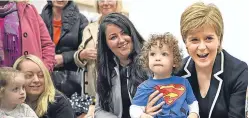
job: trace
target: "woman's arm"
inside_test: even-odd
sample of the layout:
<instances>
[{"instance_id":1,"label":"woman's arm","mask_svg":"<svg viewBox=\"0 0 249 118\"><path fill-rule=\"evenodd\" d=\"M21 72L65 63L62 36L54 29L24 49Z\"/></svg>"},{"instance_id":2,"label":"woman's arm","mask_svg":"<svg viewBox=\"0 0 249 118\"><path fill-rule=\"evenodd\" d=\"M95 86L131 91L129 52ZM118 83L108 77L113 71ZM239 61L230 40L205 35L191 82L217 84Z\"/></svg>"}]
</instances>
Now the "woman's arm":
<instances>
[{"instance_id":1,"label":"woman's arm","mask_svg":"<svg viewBox=\"0 0 249 118\"><path fill-rule=\"evenodd\" d=\"M42 59L44 63L49 70L51 72L52 72L54 67L55 61L55 46L50 37L50 35L45 24L43 20L36 10L34 6L32 4L32 6L34 10L37 14L37 18L38 20L37 22L39 23L40 33L41 46L42 50L41 55L42 55Z\"/></svg>"},{"instance_id":2,"label":"woman's arm","mask_svg":"<svg viewBox=\"0 0 249 118\"><path fill-rule=\"evenodd\" d=\"M233 77L230 78L236 78L234 82L231 82L232 87L230 93L229 108L228 117L231 118L244 118L245 116L245 105L246 91L248 83L248 69L247 64L243 62L244 63L239 64L234 70Z\"/></svg>"},{"instance_id":3,"label":"woman's arm","mask_svg":"<svg viewBox=\"0 0 249 118\"><path fill-rule=\"evenodd\" d=\"M69 101L66 97L62 96L61 96L57 97L57 98L54 104L56 105L52 107L54 108L50 110L55 110L53 111L49 111L51 112L55 114L56 115L52 115L56 117L54 118L75 118L75 115L71 105Z\"/></svg>"},{"instance_id":4,"label":"woman's arm","mask_svg":"<svg viewBox=\"0 0 249 118\"><path fill-rule=\"evenodd\" d=\"M95 115L94 117L97 118L117 118L119 117L110 112L108 112L102 109L99 103L98 93L96 96L95 112L94 116Z\"/></svg>"},{"instance_id":5,"label":"woman's arm","mask_svg":"<svg viewBox=\"0 0 249 118\"><path fill-rule=\"evenodd\" d=\"M89 41L93 40L93 38L90 32L90 28L89 28L90 26L88 25L83 31L83 35L81 44L79 45L78 49L74 54L74 58L75 64L79 67L85 67L87 63L87 59L96 59L97 52L95 48L94 47L90 49L86 49L86 45L87 45Z\"/></svg>"}]
</instances>

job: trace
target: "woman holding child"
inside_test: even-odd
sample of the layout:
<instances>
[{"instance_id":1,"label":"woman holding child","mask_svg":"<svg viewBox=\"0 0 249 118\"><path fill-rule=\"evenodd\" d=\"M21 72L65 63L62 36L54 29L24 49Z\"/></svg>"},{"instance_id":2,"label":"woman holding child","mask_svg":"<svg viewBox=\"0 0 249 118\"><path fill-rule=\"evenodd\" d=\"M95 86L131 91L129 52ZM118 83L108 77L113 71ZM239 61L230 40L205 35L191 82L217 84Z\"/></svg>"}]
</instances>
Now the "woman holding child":
<instances>
[{"instance_id":1,"label":"woman holding child","mask_svg":"<svg viewBox=\"0 0 249 118\"><path fill-rule=\"evenodd\" d=\"M25 84L24 86L26 90L27 96L25 101L35 112L39 118L73 118L75 117L70 103L68 100L63 94L56 90L51 79L50 74L48 70L43 63L38 57L31 55L24 55L17 59L13 67L18 70L19 70L24 73L25 77Z\"/></svg>"},{"instance_id":2,"label":"woman holding child","mask_svg":"<svg viewBox=\"0 0 249 118\"><path fill-rule=\"evenodd\" d=\"M223 20L221 14L219 10L215 5L211 4L206 5L203 3L195 3L187 8L183 13L181 17L181 33L186 46L188 52L190 56L184 60L184 65L182 69L178 74L188 79L193 89L193 91L199 104L199 113L201 118L245 118L245 102L246 92L248 81L248 68L246 63L234 57L227 52L222 48L223 35L224 29ZM149 103L146 107L145 113L151 114L158 110L158 106L153 106L154 103L160 99L155 93L150 96Z\"/></svg>"}]
</instances>

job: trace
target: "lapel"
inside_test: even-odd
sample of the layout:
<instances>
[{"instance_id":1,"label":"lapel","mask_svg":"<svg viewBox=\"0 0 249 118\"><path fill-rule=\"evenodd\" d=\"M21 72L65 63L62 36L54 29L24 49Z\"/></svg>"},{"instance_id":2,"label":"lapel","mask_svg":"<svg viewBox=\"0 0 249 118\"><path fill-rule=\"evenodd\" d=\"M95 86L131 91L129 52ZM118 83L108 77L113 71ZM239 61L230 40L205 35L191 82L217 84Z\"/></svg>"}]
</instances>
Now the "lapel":
<instances>
[{"instance_id":1,"label":"lapel","mask_svg":"<svg viewBox=\"0 0 249 118\"><path fill-rule=\"evenodd\" d=\"M213 68L211 82L208 92L209 98L210 98L208 102L212 104L209 104L210 111L209 112L209 117L207 118L211 118L212 114L214 108L220 93L223 81L221 77L220 77L224 70L224 55L222 51L216 56L215 62ZM191 84L192 87L195 94L195 96L198 91L199 93L199 88L197 78L195 66L195 64L191 57L189 57L184 67L184 70L186 74L181 77L186 78L187 78Z\"/></svg>"}]
</instances>

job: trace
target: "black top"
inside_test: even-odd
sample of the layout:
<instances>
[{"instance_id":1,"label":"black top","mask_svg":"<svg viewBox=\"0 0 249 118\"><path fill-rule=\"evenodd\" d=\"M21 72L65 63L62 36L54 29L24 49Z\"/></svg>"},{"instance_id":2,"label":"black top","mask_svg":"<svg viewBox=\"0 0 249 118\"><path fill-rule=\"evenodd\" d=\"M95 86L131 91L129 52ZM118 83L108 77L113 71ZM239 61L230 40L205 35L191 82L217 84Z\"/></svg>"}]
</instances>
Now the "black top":
<instances>
[{"instance_id":1,"label":"black top","mask_svg":"<svg viewBox=\"0 0 249 118\"><path fill-rule=\"evenodd\" d=\"M42 117L40 118L75 118L75 115L70 103L66 96L65 96L61 93L57 91L56 94L55 98L55 102L53 104L49 104L47 112L47 114L46 114Z\"/></svg>"},{"instance_id":2,"label":"black top","mask_svg":"<svg viewBox=\"0 0 249 118\"><path fill-rule=\"evenodd\" d=\"M63 64L64 66L59 68L55 68L55 70L66 70L77 71L78 68L74 62L74 56L73 58L74 53L78 50L79 45L81 44L83 35L83 29L88 25L88 21L86 17L82 14L80 13L78 8L76 4L75 5L73 1L69 1L68 3L63 10L62 15L62 19L61 17L62 22L61 35L58 44L56 45L55 52L57 54L62 54L63 58ZM53 27L52 20L53 22L52 2L48 0L48 4L43 8L41 15L46 25L52 40L53 40Z\"/></svg>"},{"instance_id":3,"label":"black top","mask_svg":"<svg viewBox=\"0 0 249 118\"><path fill-rule=\"evenodd\" d=\"M203 99L202 97L200 93L201 92L199 92L196 97L198 99L199 109L200 118L208 118L209 112L207 112L211 110L210 109L207 104L209 104L209 100L208 102L209 97L207 94Z\"/></svg>"},{"instance_id":4,"label":"black top","mask_svg":"<svg viewBox=\"0 0 249 118\"><path fill-rule=\"evenodd\" d=\"M200 94L198 81L197 79L195 65L194 60L189 57L185 58L183 68L179 71L178 76L182 76L188 79L192 87L194 93L199 103L200 113L201 118L205 118L207 115L211 114L211 118L245 118L245 104L246 92L248 81L248 67L246 63L234 57L228 53L223 49L216 57L213 68L210 85L208 92L205 99L201 99L200 96L198 98L198 94Z\"/></svg>"},{"instance_id":5,"label":"black top","mask_svg":"<svg viewBox=\"0 0 249 118\"><path fill-rule=\"evenodd\" d=\"M120 66L120 73L121 89L122 97L123 111L122 118L130 118L129 111L129 107L131 106L131 102L129 96L127 85L127 80L129 76L128 77L127 71L127 67L124 67Z\"/></svg>"}]
</instances>

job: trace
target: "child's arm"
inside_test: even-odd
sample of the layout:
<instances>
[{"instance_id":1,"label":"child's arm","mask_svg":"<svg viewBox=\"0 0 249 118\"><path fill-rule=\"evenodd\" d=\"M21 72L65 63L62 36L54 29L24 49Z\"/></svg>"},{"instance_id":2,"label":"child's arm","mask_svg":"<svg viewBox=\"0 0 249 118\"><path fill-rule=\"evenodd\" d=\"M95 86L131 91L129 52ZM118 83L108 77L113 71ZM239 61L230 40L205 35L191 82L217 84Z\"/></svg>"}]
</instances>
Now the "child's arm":
<instances>
[{"instance_id":1,"label":"child's arm","mask_svg":"<svg viewBox=\"0 0 249 118\"><path fill-rule=\"evenodd\" d=\"M188 105L189 109L189 114L188 118L199 118L199 108L197 100L196 102L195 100L192 104Z\"/></svg>"},{"instance_id":2,"label":"child's arm","mask_svg":"<svg viewBox=\"0 0 249 118\"><path fill-rule=\"evenodd\" d=\"M196 99L191 86L188 80L186 78L186 83L187 95L186 100L188 104L189 108L189 118L198 118L199 116L199 110L198 101ZM198 115L197 116L197 117L194 116Z\"/></svg>"},{"instance_id":3,"label":"child's arm","mask_svg":"<svg viewBox=\"0 0 249 118\"><path fill-rule=\"evenodd\" d=\"M131 118L140 118L144 112L145 110L145 106L143 106L131 105L130 108L130 114Z\"/></svg>"}]
</instances>

